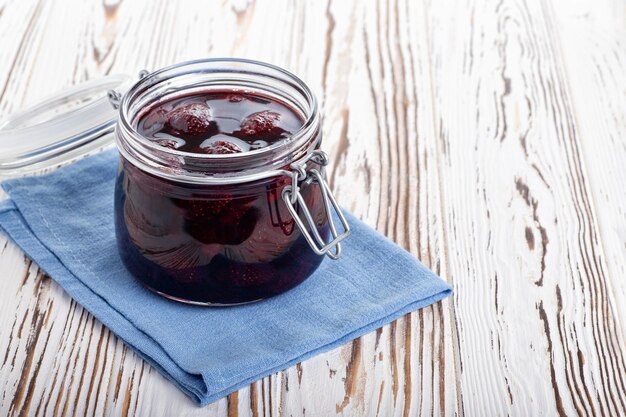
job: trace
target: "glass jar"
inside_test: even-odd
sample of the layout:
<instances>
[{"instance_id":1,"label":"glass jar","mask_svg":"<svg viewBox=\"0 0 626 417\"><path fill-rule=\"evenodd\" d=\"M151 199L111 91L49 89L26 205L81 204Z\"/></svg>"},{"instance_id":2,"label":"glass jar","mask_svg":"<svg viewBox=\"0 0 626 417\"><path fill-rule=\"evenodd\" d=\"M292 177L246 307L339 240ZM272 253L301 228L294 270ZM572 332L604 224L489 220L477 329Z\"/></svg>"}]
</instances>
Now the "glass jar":
<instances>
[{"instance_id":1,"label":"glass jar","mask_svg":"<svg viewBox=\"0 0 626 417\"><path fill-rule=\"evenodd\" d=\"M282 293L301 283L317 269L325 255L337 260L341 251L340 241L348 235L349 228L325 180L326 155L320 150L322 139L319 110L315 99L309 88L293 74L272 65L240 59L210 59L181 63L143 76L123 96L112 90L110 100L120 110L114 138L121 154L115 192L115 223L118 247L122 260L132 275L150 289L168 298L190 303L212 305L227 305L251 302ZM237 154L194 154L163 147L140 135L136 127L140 118L160 103L185 95L218 91L231 90L263 95L282 102L301 115L305 123L295 134L264 148ZM336 222L341 223L341 234L337 229Z\"/></svg>"}]
</instances>

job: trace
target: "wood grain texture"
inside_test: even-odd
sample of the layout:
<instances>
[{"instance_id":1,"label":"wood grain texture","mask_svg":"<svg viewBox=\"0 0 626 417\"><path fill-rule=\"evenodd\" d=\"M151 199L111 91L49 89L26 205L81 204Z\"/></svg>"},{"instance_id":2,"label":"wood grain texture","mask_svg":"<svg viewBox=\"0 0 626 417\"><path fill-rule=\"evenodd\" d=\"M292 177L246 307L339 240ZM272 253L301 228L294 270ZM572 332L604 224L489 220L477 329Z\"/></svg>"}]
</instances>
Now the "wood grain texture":
<instances>
[{"instance_id":1,"label":"wood grain texture","mask_svg":"<svg viewBox=\"0 0 626 417\"><path fill-rule=\"evenodd\" d=\"M75 416L144 415L271 416L562 415L626 416L626 195L622 183L626 173L626 6L616 0L595 1L489 0L265 1L34 1L0 0L0 115L4 115L70 84L112 73L135 73L188 59L210 56L239 56L272 62L296 72L318 93L324 112L324 147L331 156L331 185L342 204L415 255L456 287L452 298L404 317L349 344L272 375L206 407L200 409L36 268L13 243L0 234L0 415Z\"/></svg>"},{"instance_id":2,"label":"wood grain texture","mask_svg":"<svg viewBox=\"0 0 626 417\"><path fill-rule=\"evenodd\" d=\"M450 264L449 271L455 282L454 308L460 343L460 386L464 408L482 415L624 415L626 402L624 338L616 324L619 318L604 249L587 168L571 90L561 46L562 38L556 21L558 12L544 1L494 2L469 1L462 4L435 2L431 5L434 84L441 86L435 93L442 144L441 175Z\"/></svg>"},{"instance_id":3,"label":"wood grain texture","mask_svg":"<svg viewBox=\"0 0 626 417\"><path fill-rule=\"evenodd\" d=\"M555 13L553 22L559 29L561 36L560 47L566 76L571 89L571 99L574 104L574 116L579 134L582 157L590 187L593 207L597 214L601 242L611 280L607 283L616 297L614 306L619 312L622 334L626 334L626 282L623 278L626 273L626 193L623 180L626 176L626 73L626 27L624 23L626 16L626 4L622 2L606 2L592 6L581 1L568 2L562 13Z\"/></svg>"}]
</instances>

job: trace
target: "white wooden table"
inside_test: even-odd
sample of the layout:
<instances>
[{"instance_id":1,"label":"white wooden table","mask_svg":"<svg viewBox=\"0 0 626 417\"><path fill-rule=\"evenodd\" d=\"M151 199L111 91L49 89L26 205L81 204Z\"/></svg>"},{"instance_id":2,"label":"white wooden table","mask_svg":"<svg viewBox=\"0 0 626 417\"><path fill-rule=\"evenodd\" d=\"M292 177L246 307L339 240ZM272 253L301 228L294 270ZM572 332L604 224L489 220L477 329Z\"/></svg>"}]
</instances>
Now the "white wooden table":
<instances>
[{"instance_id":1,"label":"white wooden table","mask_svg":"<svg viewBox=\"0 0 626 417\"><path fill-rule=\"evenodd\" d=\"M5 115L60 88L109 73L131 73L198 57L239 56L272 62L298 73L316 90L324 108L325 149L332 155L332 185L341 203L419 258L456 288L452 298L407 316L345 346L268 377L206 407L199 408L65 294L61 288L37 269L13 243L0 234L0 415L301 416L375 416L444 415L490 416L571 415L626 416L626 2L619 0L514 0L246 1L102 0L0 0L0 115Z\"/></svg>"}]
</instances>

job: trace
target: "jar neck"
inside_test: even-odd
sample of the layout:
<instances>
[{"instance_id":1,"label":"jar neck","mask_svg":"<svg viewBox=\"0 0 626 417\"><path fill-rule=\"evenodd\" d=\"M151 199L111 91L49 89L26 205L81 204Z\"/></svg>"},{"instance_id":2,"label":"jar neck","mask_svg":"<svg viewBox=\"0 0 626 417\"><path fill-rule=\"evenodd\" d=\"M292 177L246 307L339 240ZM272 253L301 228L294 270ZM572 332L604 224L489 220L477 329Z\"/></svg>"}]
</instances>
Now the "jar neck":
<instances>
[{"instance_id":1,"label":"jar neck","mask_svg":"<svg viewBox=\"0 0 626 417\"><path fill-rule=\"evenodd\" d=\"M119 110L119 122L116 128L116 142L122 156L138 168L157 176L174 181L203 184L231 184L258 180L284 174L289 165L311 154L321 144L320 118L316 100L307 85L294 75L277 67L260 62L238 59L207 59L174 65L147 75L132 86L121 100ZM183 152L161 146L140 135L136 127L140 118L153 107L179 96L228 89L236 89L259 94L281 101L300 114L304 121L303 126L292 135L264 148L238 154L199 154Z\"/></svg>"}]
</instances>

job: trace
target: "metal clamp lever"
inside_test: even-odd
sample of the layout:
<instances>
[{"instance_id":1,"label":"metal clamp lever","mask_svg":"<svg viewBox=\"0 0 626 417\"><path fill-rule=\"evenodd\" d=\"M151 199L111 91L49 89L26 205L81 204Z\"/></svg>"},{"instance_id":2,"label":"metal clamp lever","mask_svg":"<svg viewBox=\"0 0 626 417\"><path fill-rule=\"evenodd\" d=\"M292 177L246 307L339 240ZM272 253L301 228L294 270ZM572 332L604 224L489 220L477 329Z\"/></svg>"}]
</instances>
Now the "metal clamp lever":
<instances>
[{"instance_id":1,"label":"metal clamp lever","mask_svg":"<svg viewBox=\"0 0 626 417\"><path fill-rule=\"evenodd\" d=\"M291 170L292 183L284 188L282 192L282 197L291 215L314 252L319 255L326 255L335 260L341 256L341 243L350 233L350 228L331 190L324 178L324 168L328 163L327 155L322 150L316 150L303 159L291 164ZM300 182L304 182L310 185L317 184L321 192L332 238L330 242L324 242L300 191ZM334 210L342 225L343 233L338 233L332 211ZM310 161L318 165L322 169L306 169L306 164ZM298 214L295 206L296 202L301 209L304 219Z\"/></svg>"},{"instance_id":2,"label":"metal clamp lever","mask_svg":"<svg viewBox=\"0 0 626 417\"><path fill-rule=\"evenodd\" d=\"M111 105L115 110L119 109L122 97L122 93L114 89L111 89L106 92ZM146 70L141 70L138 75L138 77L140 80L146 77L150 73Z\"/></svg>"}]
</instances>

